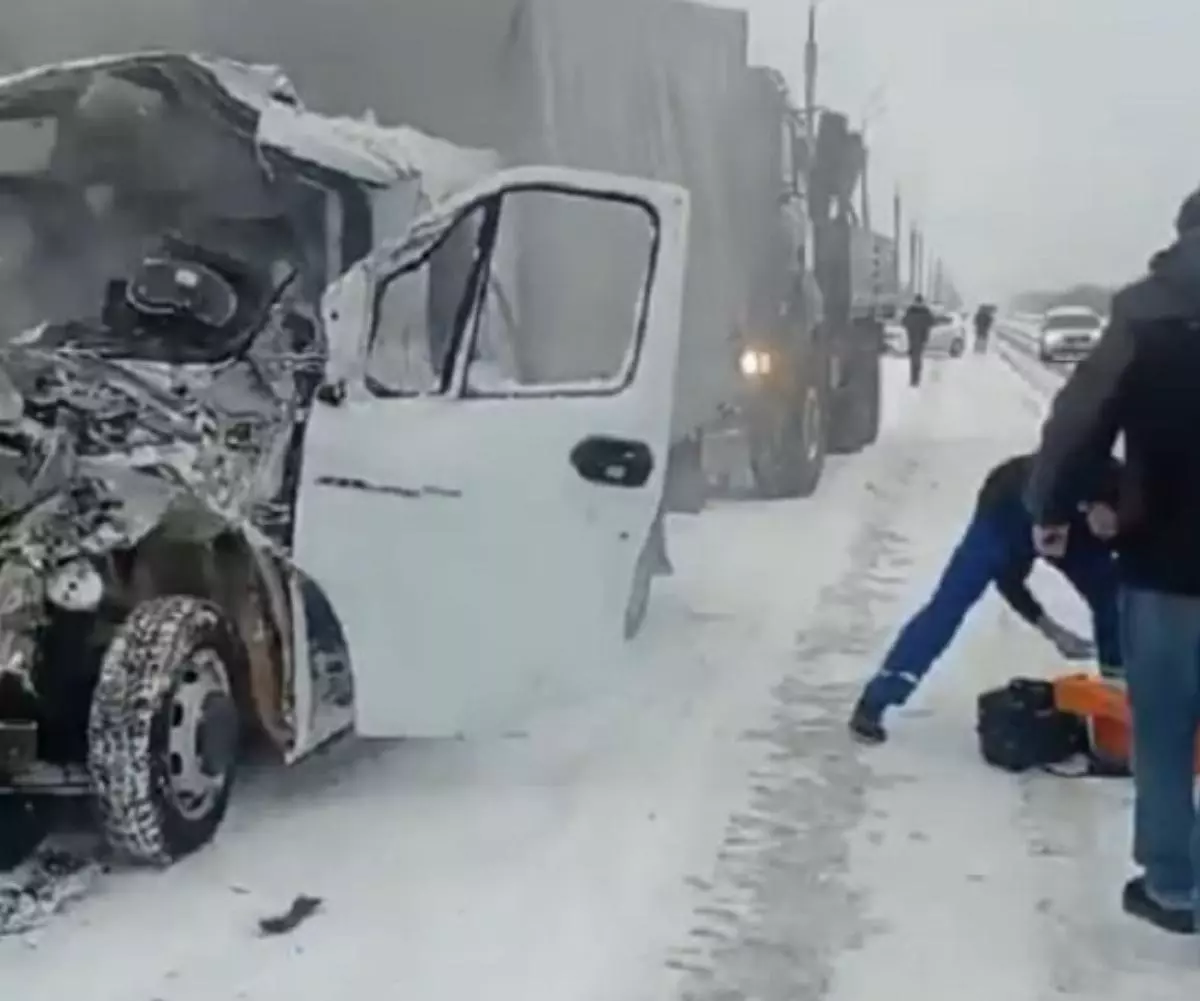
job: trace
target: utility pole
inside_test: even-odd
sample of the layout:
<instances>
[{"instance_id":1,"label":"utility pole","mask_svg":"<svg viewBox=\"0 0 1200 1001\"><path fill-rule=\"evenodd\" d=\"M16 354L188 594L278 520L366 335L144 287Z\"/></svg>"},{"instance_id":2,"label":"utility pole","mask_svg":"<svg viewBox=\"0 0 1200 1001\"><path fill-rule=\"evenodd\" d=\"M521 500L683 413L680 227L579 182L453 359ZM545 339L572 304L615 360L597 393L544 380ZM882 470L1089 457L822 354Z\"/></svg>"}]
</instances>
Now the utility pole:
<instances>
[{"instance_id":1,"label":"utility pole","mask_svg":"<svg viewBox=\"0 0 1200 1001\"><path fill-rule=\"evenodd\" d=\"M919 226L915 231L915 252L913 266L913 287L914 295L921 295L924 291L924 238Z\"/></svg>"},{"instance_id":2,"label":"utility pole","mask_svg":"<svg viewBox=\"0 0 1200 1001\"><path fill-rule=\"evenodd\" d=\"M866 146L865 122L862 130L863 162L860 184L861 219L863 227L868 233L872 232L871 221L868 166L869 162L869 153Z\"/></svg>"},{"instance_id":3,"label":"utility pole","mask_svg":"<svg viewBox=\"0 0 1200 1001\"><path fill-rule=\"evenodd\" d=\"M817 0L809 0L808 12L807 35L804 57L804 92L806 129L808 141L808 163L810 172L815 159L816 139L816 84L818 65L818 48L816 36L816 22Z\"/></svg>"},{"instance_id":4,"label":"utility pole","mask_svg":"<svg viewBox=\"0 0 1200 1001\"><path fill-rule=\"evenodd\" d=\"M894 249L893 276L894 286L897 292L901 289L902 273L902 246L903 222L901 193L898 186L894 191L893 206L893 237Z\"/></svg>"},{"instance_id":5,"label":"utility pole","mask_svg":"<svg viewBox=\"0 0 1200 1001\"><path fill-rule=\"evenodd\" d=\"M909 249L908 288L909 296L915 295L918 290L919 248L919 235L915 224L910 226L909 235Z\"/></svg>"},{"instance_id":6,"label":"utility pole","mask_svg":"<svg viewBox=\"0 0 1200 1001\"><path fill-rule=\"evenodd\" d=\"M882 85L875 89L864 106L861 117L860 134L863 156L860 194L862 223L865 229L871 232L870 185L870 175L869 170L870 152L867 140L868 126L872 119L884 111L886 106L884 100L887 89Z\"/></svg>"}]
</instances>

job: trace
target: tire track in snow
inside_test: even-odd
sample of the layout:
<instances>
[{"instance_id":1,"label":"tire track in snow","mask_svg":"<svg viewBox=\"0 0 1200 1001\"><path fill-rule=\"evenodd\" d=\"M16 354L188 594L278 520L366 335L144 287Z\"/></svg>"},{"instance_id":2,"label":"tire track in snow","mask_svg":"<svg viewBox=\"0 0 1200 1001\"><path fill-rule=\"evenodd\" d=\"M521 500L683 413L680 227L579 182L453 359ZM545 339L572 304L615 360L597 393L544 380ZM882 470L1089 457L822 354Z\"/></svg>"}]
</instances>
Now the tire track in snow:
<instances>
[{"instance_id":1,"label":"tire track in snow","mask_svg":"<svg viewBox=\"0 0 1200 1001\"><path fill-rule=\"evenodd\" d=\"M849 868L849 835L867 815L869 796L895 781L878 777L863 761L845 730L846 715L859 689L866 665L886 640L892 623L882 612L896 600L909 563L906 551L909 540L896 527L913 492L923 488L920 452L927 443L918 435L907 435L884 446L887 455L870 493L844 575L822 592L810 627L798 635L795 671L774 689L775 704L768 727L743 735L762 747L765 763L753 775L749 807L730 819L713 880L692 880L703 901L696 909L688 944L677 949L668 964L682 973L679 996L687 1001L816 1001L828 994L839 953L859 947L877 927L867 918L865 893L855 886ZM940 378L936 368L931 371L929 394L918 406L917 421L937 416Z\"/></svg>"}]
</instances>

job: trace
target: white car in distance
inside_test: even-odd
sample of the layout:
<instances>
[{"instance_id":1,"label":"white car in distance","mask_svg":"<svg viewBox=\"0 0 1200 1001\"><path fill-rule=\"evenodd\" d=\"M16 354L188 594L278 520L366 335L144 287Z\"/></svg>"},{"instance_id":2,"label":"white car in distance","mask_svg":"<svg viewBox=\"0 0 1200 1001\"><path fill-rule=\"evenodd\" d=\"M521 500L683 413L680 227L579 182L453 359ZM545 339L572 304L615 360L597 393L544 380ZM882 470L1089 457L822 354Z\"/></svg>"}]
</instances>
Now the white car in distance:
<instances>
[{"instance_id":1,"label":"white car in distance","mask_svg":"<svg viewBox=\"0 0 1200 1001\"><path fill-rule=\"evenodd\" d=\"M1090 353L1098 341L1104 326L1104 318L1088 307L1076 306L1062 306L1047 311L1043 317L1038 336L1038 357L1044 363L1072 363L1080 361Z\"/></svg>"},{"instance_id":2,"label":"white car in distance","mask_svg":"<svg viewBox=\"0 0 1200 1001\"><path fill-rule=\"evenodd\" d=\"M935 319L935 324L930 334L927 353L947 355L952 358L959 358L964 354L966 345L966 325L958 313L936 306L931 306Z\"/></svg>"}]
</instances>

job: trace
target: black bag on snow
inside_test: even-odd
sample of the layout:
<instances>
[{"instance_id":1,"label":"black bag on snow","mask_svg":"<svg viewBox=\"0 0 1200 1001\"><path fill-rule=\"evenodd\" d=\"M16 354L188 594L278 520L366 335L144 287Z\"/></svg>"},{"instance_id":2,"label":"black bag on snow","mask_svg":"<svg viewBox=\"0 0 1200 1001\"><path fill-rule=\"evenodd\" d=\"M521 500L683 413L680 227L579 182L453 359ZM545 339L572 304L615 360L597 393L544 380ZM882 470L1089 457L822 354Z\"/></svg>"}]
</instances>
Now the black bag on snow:
<instances>
[{"instance_id":1,"label":"black bag on snow","mask_svg":"<svg viewBox=\"0 0 1200 1001\"><path fill-rule=\"evenodd\" d=\"M1058 764L1080 754L1090 756L1090 742L1085 722L1078 717L1058 710L1055 705L1053 687L1049 682L1018 677L1002 687L979 695L977 731L981 754L988 763L1014 773Z\"/></svg>"}]
</instances>

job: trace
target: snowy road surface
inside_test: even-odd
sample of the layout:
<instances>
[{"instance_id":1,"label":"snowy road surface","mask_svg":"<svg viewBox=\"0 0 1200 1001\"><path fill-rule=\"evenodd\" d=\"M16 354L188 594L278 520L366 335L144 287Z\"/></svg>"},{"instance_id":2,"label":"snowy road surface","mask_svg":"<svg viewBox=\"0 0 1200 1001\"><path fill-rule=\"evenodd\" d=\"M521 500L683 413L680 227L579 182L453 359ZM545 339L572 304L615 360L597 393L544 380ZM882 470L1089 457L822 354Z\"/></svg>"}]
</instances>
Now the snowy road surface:
<instances>
[{"instance_id":1,"label":"snowy road surface","mask_svg":"<svg viewBox=\"0 0 1200 1001\"><path fill-rule=\"evenodd\" d=\"M975 695L1016 673L1055 669L1049 651L989 598L883 748L860 749L845 737L844 718L854 694L902 617L915 606L954 541L984 470L1002 454L1030 447L1045 396L995 357L936 363L921 393L910 392L889 362L886 428L879 445L861 458L833 465L816 502L730 504L672 527L679 575L659 589L646 631L594 698L497 744L415 744L336 752L290 773L252 776L217 845L167 873L112 874L88 899L34 935L0 942L0 997L36 1001L335 1001L340 998L434 1001L718 1001L1030 1001L1074 996L1099 1001L1175 1001L1200 992L1200 946L1135 925L1120 914L1117 896L1127 869L1128 784L1121 780L1018 779L988 769L977 759L973 731ZM258 938L257 918L285 908L299 892L324 898L324 910L283 938ZM1078 622L1081 613L1050 578L1038 584Z\"/></svg>"}]
</instances>

